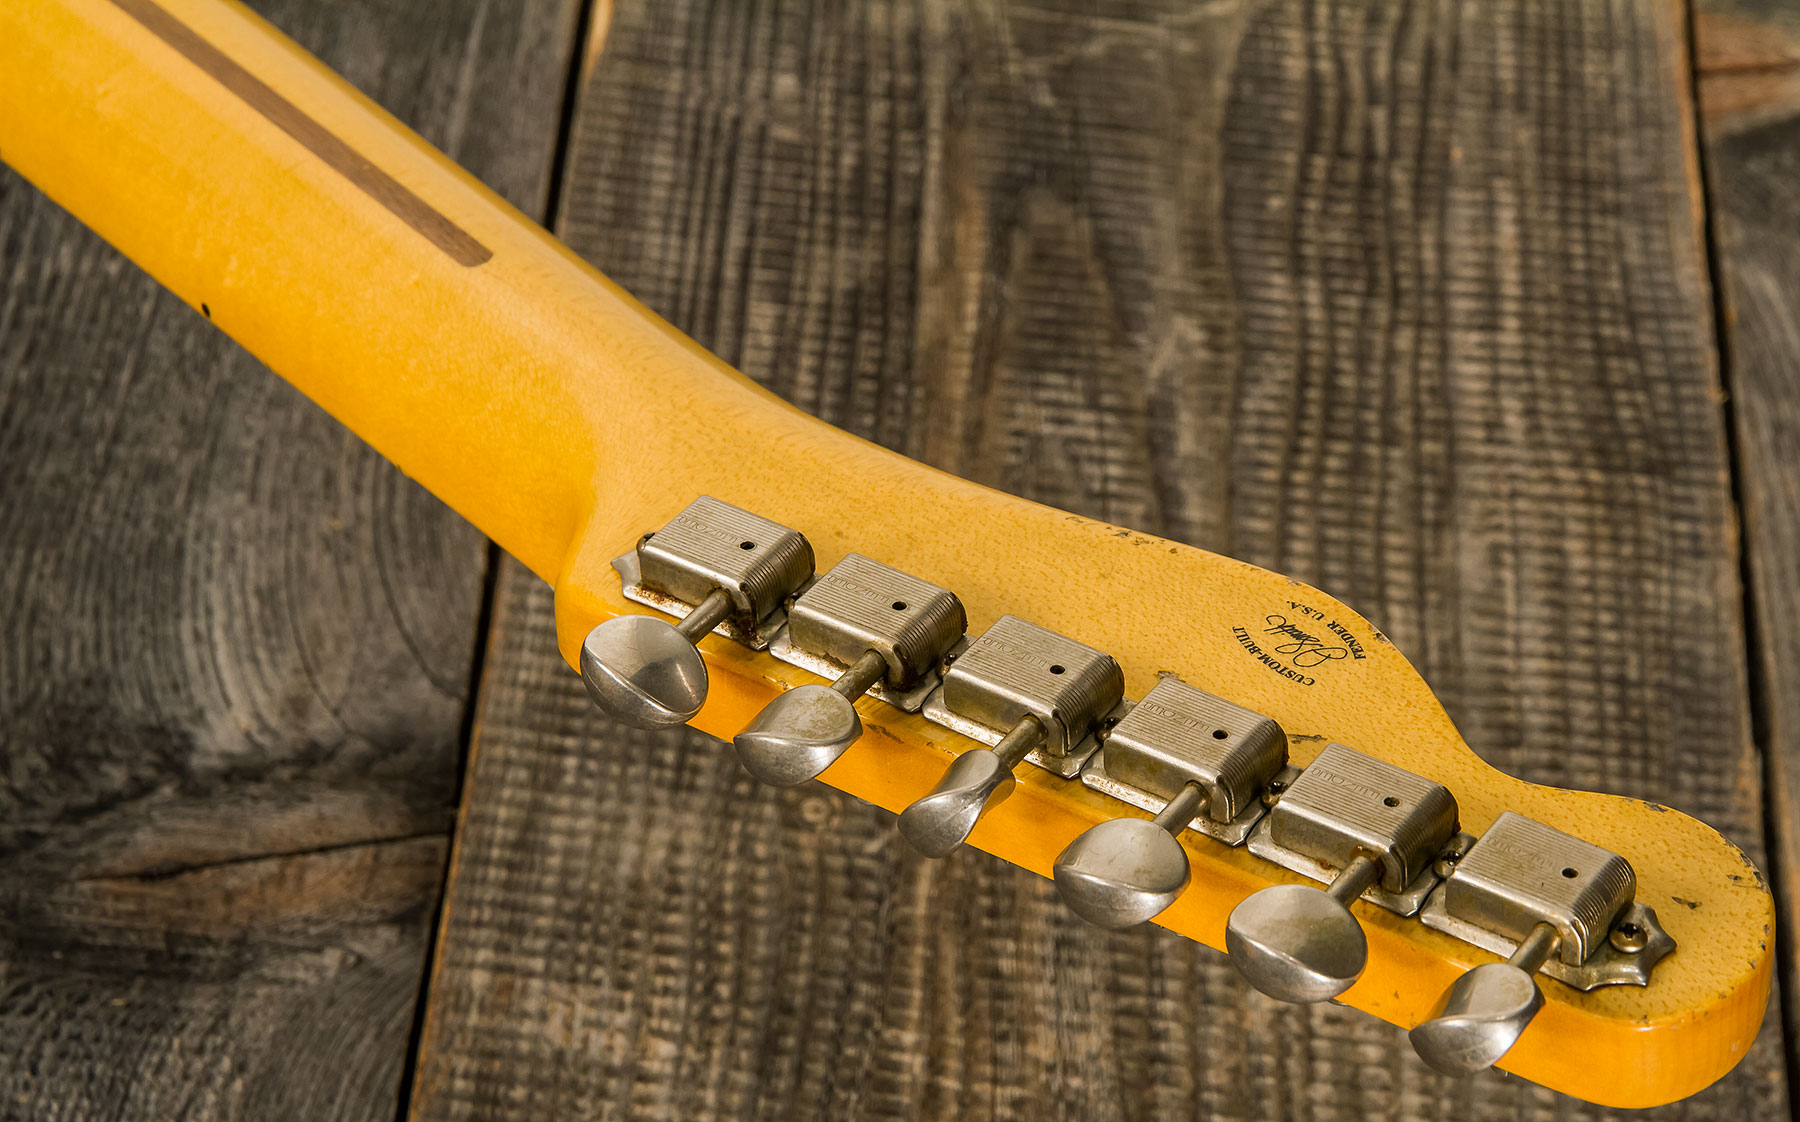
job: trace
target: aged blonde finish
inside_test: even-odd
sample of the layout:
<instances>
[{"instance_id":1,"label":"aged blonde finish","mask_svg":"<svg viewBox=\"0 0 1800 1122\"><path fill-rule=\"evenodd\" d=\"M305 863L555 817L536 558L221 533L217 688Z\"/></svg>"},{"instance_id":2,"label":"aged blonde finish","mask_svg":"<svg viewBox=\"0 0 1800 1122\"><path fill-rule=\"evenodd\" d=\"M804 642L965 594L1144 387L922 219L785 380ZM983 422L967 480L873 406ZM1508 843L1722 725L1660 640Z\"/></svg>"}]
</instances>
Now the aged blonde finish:
<instances>
[{"instance_id":1,"label":"aged blonde finish","mask_svg":"<svg viewBox=\"0 0 1800 1122\"><path fill-rule=\"evenodd\" d=\"M1765 884L1741 853L1703 823L1646 802L1528 785L1485 766L1465 745L1423 680L1371 623L1320 591L1228 558L1031 504L943 474L837 431L785 405L680 335L252 15L220 0L20 0L0 6L0 155L556 587L559 645L571 663L591 626L627 609L609 560L703 492L804 530L824 568L854 549L959 592L978 631L1003 613L1019 614L1116 654L1137 697L1165 670L1279 720L1300 763L1337 740L1439 780L1458 796L1465 828L1479 833L1502 809L1527 814L1625 855L1679 948L1647 987L1581 993L1546 982L1546 1009L1500 1066L1548 1086L1605 1104L1641 1107L1682 1097L1710 1084L1741 1058L1761 1021L1770 981L1773 909ZM1493 957L1388 913L1358 905L1370 942L1370 969L1343 1000L1400 1026L1414 1025L1462 970ZM864 738L824 775L830 784L894 810L926 791L967 741L866 699ZM1077 785L1026 768L1018 792L977 827L972 843L1044 875L1070 838L1124 808ZM1227 912L1254 889L1296 879L1246 853L1188 837L1194 885L1158 922L1217 948ZM702 643L714 684L696 726L729 737L778 691L817 678L713 636ZM1271 630L1280 619L1362 655L1322 661L1257 655L1296 640Z\"/></svg>"}]
</instances>

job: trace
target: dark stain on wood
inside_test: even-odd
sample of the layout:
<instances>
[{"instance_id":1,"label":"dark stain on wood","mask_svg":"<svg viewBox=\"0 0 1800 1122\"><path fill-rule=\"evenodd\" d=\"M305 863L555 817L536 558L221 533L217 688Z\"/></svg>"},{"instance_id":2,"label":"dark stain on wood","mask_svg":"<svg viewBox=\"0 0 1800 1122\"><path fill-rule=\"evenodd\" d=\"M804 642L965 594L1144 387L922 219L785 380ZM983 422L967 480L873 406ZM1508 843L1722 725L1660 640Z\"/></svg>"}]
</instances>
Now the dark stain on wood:
<instances>
[{"instance_id":1,"label":"dark stain on wood","mask_svg":"<svg viewBox=\"0 0 1800 1122\"><path fill-rule=\"evenodd\" d=\"M1779 120L1800 111L1800 13L1789 8L1716 0L1705 0L1694 14L1694 33L1700 104L1710 133L1715 138L1763 121Z\"/></svg>"}]
</instances>

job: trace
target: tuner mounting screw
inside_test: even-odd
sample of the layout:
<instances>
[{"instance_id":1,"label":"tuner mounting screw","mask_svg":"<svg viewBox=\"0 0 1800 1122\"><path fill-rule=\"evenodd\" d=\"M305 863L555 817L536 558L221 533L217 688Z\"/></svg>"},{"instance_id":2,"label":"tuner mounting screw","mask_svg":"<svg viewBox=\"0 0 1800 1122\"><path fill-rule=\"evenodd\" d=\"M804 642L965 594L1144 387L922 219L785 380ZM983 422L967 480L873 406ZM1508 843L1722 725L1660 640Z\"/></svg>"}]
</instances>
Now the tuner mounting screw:
<instances>
[{"instance_id":1,"label":"tuner mounting screw","mask_svg":"<svg viewBox=\"0 0 1800 1122\"><path fill-rule=\"evenodd\" d=\"M1628 920L1613 928L1609 935L1609 943L1614 949L1623 953L1635 954L1645 949L1648 944L1648 933L1640 924Z\"/></svg>"}]
</instances>

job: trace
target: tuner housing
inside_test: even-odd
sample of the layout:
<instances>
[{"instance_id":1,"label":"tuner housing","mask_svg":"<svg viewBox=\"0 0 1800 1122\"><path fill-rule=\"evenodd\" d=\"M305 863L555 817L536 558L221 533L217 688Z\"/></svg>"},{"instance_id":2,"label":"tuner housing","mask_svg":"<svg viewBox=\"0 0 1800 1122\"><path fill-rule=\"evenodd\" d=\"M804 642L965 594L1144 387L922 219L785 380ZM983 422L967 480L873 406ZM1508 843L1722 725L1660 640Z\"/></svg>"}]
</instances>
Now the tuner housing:
<instances>
[{"instance_id":1,"label":"tuner housing","mask_svg":"<svg viewBox=\"0 0 1800 1122\"><path fill-rule=\"evenodd\" d=\"M1381 864L1382 876L1362 897L1400 915L1416 914L1437 879L1433 863L1459 842L1457 806L1447 787L1341 744L1329 744L1296 778L1253 832L1248 843L1251 852L1315 880L1328 882L1358 855L1373 855Z\"/></svg>"},{"instance_id":2,"label":"tuner housing","mask_svg":"<svg viewBox=\"0 0 1800 1122\"><path fill-rule=\"evenodd\" d=\"M1558 935L1555 955L1541 967L1545 974L1583 991L1607 985L1647 985L1654 966L1675 949L1675 941L1665 932L1652 909L1635 901L1636 875L1624 857L1528 817L1503 811L1459 860L1422 909L1421 922L1493 952L1508 956L1540 922L1554 925ZM1638 944L1626 950L1612 945L1611 932L1627 927L1638 933Z\"/></svg>"},{"instance_id":3,"label":"tuner housing","mask_svg":"<svg viewBox=\"0 0 1800 1122\"><path fill-rule=\"evenodd\" d=\"M1045 726L1046 738L1025 760L1067 778L1074 778L1099 745L1095 733L1123 702L1124 679L1120 667L1110 655L1009 614L1000 618L950 663L939 686L924 703L925 717L990 746L996 744L1027 715L1037 718Z\"/></svg>"},{"instance_id":4,"label":"tuner housing","mask_svg":"<svg viewBox=\"0 0 1800 1122\"><path fill-rule=\"evenodd\" d=\"M1189 828L1230 845L1242 844L1266 809L1261 796L1272 780L1284 773L1288 739L1275 720L1190 685L1167 674L1111 729L1102 748L1081 771L1084 785L1156 814L1189 783L1201 785L1207 795L1206 809L1187 824Z\"/></svg>"},{"instance_id":5,"label":"tuner housing","mask_svg":"<svg viewBox=\"0 0 1800 1122\"><path fill-rule=\"evenodd\" d=\"M850 553L811 584L787 608L787 626L775 636L769 651L776 657L834 679L871 649L881 654L887 667L884 677L868 691L881 700L909 712L917 712L938 681L941 661L963 648L967 617L962 603L951 591L862 555Z\"/></svg>"},{"instance_id":6,"label":"tuner housing","mask_svg":"<svg viewBox=\"0 0 1800 1122\"><path fill-rule=\"evenodd\" d=\"M798 531L708 496L701 496L657 531L642 536L633 552L614 560L627 598L683 619L714 589L726 590L734 612L713 630L754 649L765 649L785 619L785 600L812 577L815 561L810 543Z\"/></svg>"}]
</instances>

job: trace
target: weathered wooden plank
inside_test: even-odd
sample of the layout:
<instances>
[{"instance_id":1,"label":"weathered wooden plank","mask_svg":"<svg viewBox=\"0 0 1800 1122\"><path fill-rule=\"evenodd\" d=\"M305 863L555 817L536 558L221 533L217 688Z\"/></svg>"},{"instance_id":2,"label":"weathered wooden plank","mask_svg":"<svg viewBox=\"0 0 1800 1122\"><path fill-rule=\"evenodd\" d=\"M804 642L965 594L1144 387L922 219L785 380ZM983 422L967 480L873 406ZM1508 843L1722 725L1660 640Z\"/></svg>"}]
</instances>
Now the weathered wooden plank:
<instances>
[{"instance_id":1,"label":"weathered wooden plank","mask_svg":"<svg viewBox=\"0 0 1800 1122\"><path fill-rule=\"evenodd\" d=\"M480 536L11 173L0 171L0 619L0 1028L0 1118L392 1117L446 850L486 555ZM269 0L260 10L527 210L542 207L572 42L574 0L505 5Z\"/></svg>"},{"instance_id":2,"label":"weathered wooden plank","mask_svg":"<svg viewBox=\"0 0 1800 1122\"><path fill-rule=\"evenodd\" d=\"M219 864L161 877L104 877L55 884L7 883L0 929L8 965L0 975L0 1013L8 1033L0 1117L34 1120L105 1118L390 1118L419 986L422 945L441 877L447 839L434 836Z\"/></svg>"},{"instance_id":3,"label":"weathered wooden plank","mask_svg":"<svg viewBox=\"0 0 1800 1122\"><path fill-rule=\"evenodd\" d=\"M1538 781L1619 791L1680 806L1760 851L1759 771L1750 735L1730 491L1694 171L1683 17L1666 4L1228 4L779 6L693 3L619 8L579 106L564 235L678 325L799 404L866 436L1027 496L1236 554L1319 584L1363 607L1418 661L1487 758ZM974 852L926 863L896 843L890 816L822 788L760 790L714 740L607 726L554 655L549 594L515 566L504 574L414 1106L424 1118L1571 1118L1605 1113L1495 1074L1462 1084L1427 1073L1396 1030L1341 1008L1282 1008L1249 992L1217 954L1154 929L1106 936L1069 917L1046 882ZM1781 1117L1788 1101L1778 1018L1736 1073L1661 1117Z\"/></svg>"},{"instance_id":4,"label":"weathered wooden plank","mask_svg":"<svg viewBox=\"0 0 1800 1122\"><path fill-rule=\"evenodd\" d=\"M1731 395L1739 497L1750 582L1759 740L1765 756L1767 815L1777 898L1785 922L1779 931L1790 1073L1800 1069L1800 1009L1793 1004L1800 978L1793 933L1800 924L1800 115L1800 13L1783 6L1704 0L1696 12L1694 31L1722 305L1726 309L1726 385Z\"/></svg>"}]
</instances>

